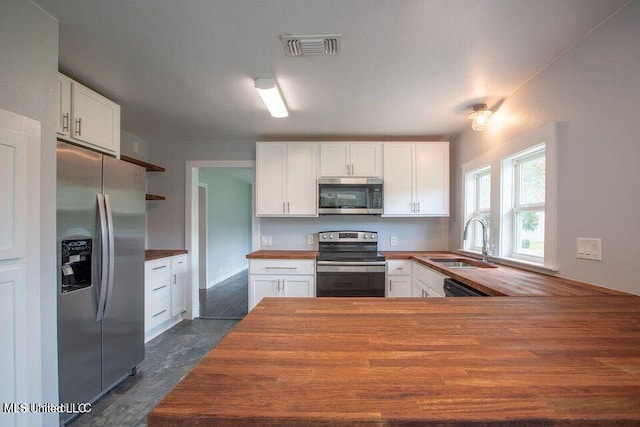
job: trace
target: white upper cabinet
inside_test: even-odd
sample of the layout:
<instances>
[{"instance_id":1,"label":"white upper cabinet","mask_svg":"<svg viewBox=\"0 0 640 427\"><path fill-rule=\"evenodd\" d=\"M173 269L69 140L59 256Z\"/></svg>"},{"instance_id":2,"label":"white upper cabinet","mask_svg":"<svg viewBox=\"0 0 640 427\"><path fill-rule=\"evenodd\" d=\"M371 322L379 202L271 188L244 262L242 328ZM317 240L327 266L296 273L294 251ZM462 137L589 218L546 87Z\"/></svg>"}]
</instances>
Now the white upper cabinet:
<instances>
[{"instance_id":1,"label":"white upper cabinet","mask_svg":"<svg viewBox=\"0 0 640 427\"><path fill-rule=\"evenodd\" d=\"M316 143L282 143L258 142L256 148L256 212L258 216L317 216L317 167Z\"/></svg>"},{"instance_id":2,"label":"white upper cabinet","mask_svg":"<svg viewBox=\"0 0 640 427\"><path fill-rule=\"evenodd\" d=\"M449 216L449 142L425 142L423 143L388 143L384 145L384 216Z\"/></svg>"},{"instance_id":3,"label":"white upper cabinet","mask_svg":"<svg viewBox=\"0 0 640 427\"><path fill-rule=\"evenodd\" d=\"M320 146L320 177L343 177L347 176L362 177L382 177L383 170L382 143L369 142L341 143L322 143Z\"/></svg>"},{"instance_id":4,"label":"white upper cabinet","mask_svg":"<svg viewBox=\"0 0 640 427\"><path fill-rule=\"evenodd\" d=\"M119 156L120 152L120 106L107 98L59 73L58 79L60 95L58 133L61 138L101 151Z\"/></svg>"}]
</instances>

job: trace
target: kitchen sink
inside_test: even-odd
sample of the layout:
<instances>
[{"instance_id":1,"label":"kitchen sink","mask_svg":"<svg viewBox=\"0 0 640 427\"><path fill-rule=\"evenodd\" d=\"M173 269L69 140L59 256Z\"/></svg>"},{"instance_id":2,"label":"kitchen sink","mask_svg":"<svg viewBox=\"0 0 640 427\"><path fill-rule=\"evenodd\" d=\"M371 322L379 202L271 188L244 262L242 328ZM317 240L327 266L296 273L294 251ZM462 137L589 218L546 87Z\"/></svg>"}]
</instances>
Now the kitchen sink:
<instances>
[{"instance_id":1,"label":"kitchen sink","mask_svg":"<svg viewBox=\"0 0 640 427\"><path fill-rule=\"evenodd\" d=\"M429 260L445 268L460 269L485 268L494 268L495 266L479 261L473 261L468 259L458 258L429 258Z\"/></svg>"}]
</instances>

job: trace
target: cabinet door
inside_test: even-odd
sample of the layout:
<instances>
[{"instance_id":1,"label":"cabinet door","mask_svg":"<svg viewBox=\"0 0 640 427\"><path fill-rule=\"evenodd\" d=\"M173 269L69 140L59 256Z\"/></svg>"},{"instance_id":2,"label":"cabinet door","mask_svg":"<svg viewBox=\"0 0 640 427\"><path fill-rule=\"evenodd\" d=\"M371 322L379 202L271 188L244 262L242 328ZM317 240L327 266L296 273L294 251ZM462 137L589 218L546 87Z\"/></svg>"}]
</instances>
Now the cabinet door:
<instances>
[{"instance_id":1,"label":"cabinet door","mask_svg":"<svg viewBox=\"0 0 640 427\"><path fill-rule=\"evenodd\" d=\"M382 155L382 144L376 143L353 143L350 147L350 175L361 177L382 177L383 162Z\"/></svg>"},{"instance_id":2,"label":"cabinet door","mask_svg":"<svg viewBox=\"0 0 640 427\"><path fill-rule=\"evenodd\" d=\"M59 98L57 106L58 113L57 118L58 116L57 132L59 135L68 137L70 136L71 114L71 79L59 73L58 76L58 86Z\"/></svg>"},{"instance_id":3,"label":"cabinet door","mask_svg":"<svg viewBox=\"0 0 640 427\"><path fill-rule=\"evenodd\" d=\"M286 144L278 143L258 143L256 151L256 210L257 216L283 216L285 212L286 180L286 152L287 148Z\"/></svg>"},{"instance_id":4,"label":"cabinet door","mask_svg":"<svg viewBox=\"0 0 640 427\"><path fill-rule=\"evenodd\" d=\"M277 297L279 292L280 282L281 278L277 276L263 275L249 275L249 293L248 310L250 311L265 297Z\"/></svg>"},{"instance_id":5,"label":"cabinet door","mask_svg":"<svg viewBox=\"0 0 640 427\"><path fill-rule=\"evenodd\" d=\"M0 204L0 260L20 258L24 257L26 252L26 238L27 196L29 192L27 186L27 161L28 135L17 133L8 126L0 128L0 200L3 200Z\"/></svg>"},{"instance_id":6,"label":"cabinet door","mask_svg":"<svg viewBox=\"0 0 640 427\"><path fill-rule=\"evenodd\" d=\"M392 144L384 144L384 216L406 216L413 215L413 168L414 144Z\"/></svg>"},{"instance_id":7,"label":"cabinet door","mask_svg":"<svg viewBox=\"0 0 640 427\"><path fill-rule=\"evenodd\" d=\"M349 144L343 143L320 144L320 177L343 177L349 175L348 162L349 164Z\"/></svg>"},{"instance_id":8,"label":"cabinet door","mask_svg":"<svg viewBox=\"0 0 640 427\"><path fill-rule=\"evenodd\" d=\"M72 138L91 144L102 149L105 151L119 155L120 137L120 107L116 104L106 98L76 82L72 82L72 105L73 111Z\"/></svg>"},{"instance_id":9,"label":"cabinet door","mask_svg":"<svg viewBox=\"0 0 640 427\"><path fill-rule=\"evenodd\" d=\"M316 145L308 143L288 143L286 162L286 195L286 214L294 216L317 216L317 181L316 166L317 162L316 153Z\"/></svg>"},{"instance_id":10,"label":"cabinet door","mask_svg":"<svg viewBox=\"0 0 640 427\"><path fill-rule=\"evenodd\" d=\"M171 295L171 317L175 316L185 311L186 311L186 294L185 290L186 278L186 269L180 269L172 272Z\"/></svg>"},{"instance_id":11,"label":"cabinet door","mask_svg":"<svg viewBox=\"0 0 640 427\"><path fill-rule=\"evenodd\" d=\"M412 282L412 296L415 297L422 298L426 298L429 296L428 287L427 285L418 279L414 278Z\"/></svg>"},{"instance_id":12,"label":"cabinet door","mask_svg":"<svg viewBox=\"0 0 640 427\"><path fill-rule=\"evenodd\" d=\"M389 276L387 279L387 297L412 297L412 285L411 276Z\"/></svg>"},{"instance_id":13,"label":"cabinet door","mask_svg":"<svg viewBox=\"0 0 640 427\"><path fill-rule=\"evenodd\" d=\"M283 277L284 284L279 296L286 297L315 297L314 276L289 276L284 278Z\"/></svg>"},{"instance_id":14,"label":"cabinet door","mask_svg":"<svg viewBox=\"0 0 640 427\"><path fill-rule=\"evenodd\" d=\"M417 144L415 152L416 162L416 192L417 214L427 216L448 216L449 212L449 149L448 142Z\"/></svg>"}]
</instances>

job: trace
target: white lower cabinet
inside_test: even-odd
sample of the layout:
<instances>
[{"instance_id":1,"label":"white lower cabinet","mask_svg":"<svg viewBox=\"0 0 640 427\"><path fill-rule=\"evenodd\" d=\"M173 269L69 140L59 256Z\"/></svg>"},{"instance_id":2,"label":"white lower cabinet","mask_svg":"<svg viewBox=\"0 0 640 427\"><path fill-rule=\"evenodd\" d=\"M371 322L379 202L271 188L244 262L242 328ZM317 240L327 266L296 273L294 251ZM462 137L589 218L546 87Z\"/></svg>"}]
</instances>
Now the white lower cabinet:
<instances>
[{"instance_id":1,"label":"white lower cabinet","mask_svg":"<svg viewBox=\"0 0 640 427\"><path fill-rule=\"evenodd\" d=\"M249 262L249 283L248 310L250 311L265 297L315 297L315 261L311 260L260 259L258 260L251 259Z\"/></svg>"},{"instance_id":2,"label":"white lower cabinet","mask_svg":"<svg viewBox=\"0 0 640 427\"><path fill-rule=\"evenodd\" d=\"M412 267L413 261L409 260L389 260L387 264L386 297L412 297Z\"/></svg>"},{"instance_id":3,"label":"white lower cabinet","mask_svg":"<svg viewBox=\"0 0 640 427\"><path fill-rule=\"evenodd\" d=\"M145 262L145 343L173 326L181 320L181 313L186 311L186 255L179 255Z\"/></svg>"},{"instance_id":4,"label":"white lower cabinet","mask_svg":"<svg viewBox=\"0 0 640 427\"><path fill-rule=\"evenodd\" d=\"M413 267L413 277L412 296L417 297L445 297L444 288L444 279L448 278L448 277L438 272L428 268L416 262Z\"/></svg>"}]
</instances>

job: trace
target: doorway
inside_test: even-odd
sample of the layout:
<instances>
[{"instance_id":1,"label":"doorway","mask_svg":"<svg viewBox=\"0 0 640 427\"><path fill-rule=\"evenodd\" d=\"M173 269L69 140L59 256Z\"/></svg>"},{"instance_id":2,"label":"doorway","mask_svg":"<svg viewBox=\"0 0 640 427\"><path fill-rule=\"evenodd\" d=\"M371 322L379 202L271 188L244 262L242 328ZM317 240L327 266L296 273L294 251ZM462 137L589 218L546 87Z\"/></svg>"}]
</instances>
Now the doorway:
<instances>
[{"instance_id":1,"label":"doorway","mask_svg":"<svg viewBox=\"0 0 640 427\"><path fill-rule=\"evenodd\" d=\"M258 233L253 204L254 196L254 162L215 161L187 162L186 245L191 255L192 277L191 318L240 319L247 313L248 276L246 255L254 250L254 243L259 240L255 237Z\"/></svg>"}]
</instances>

